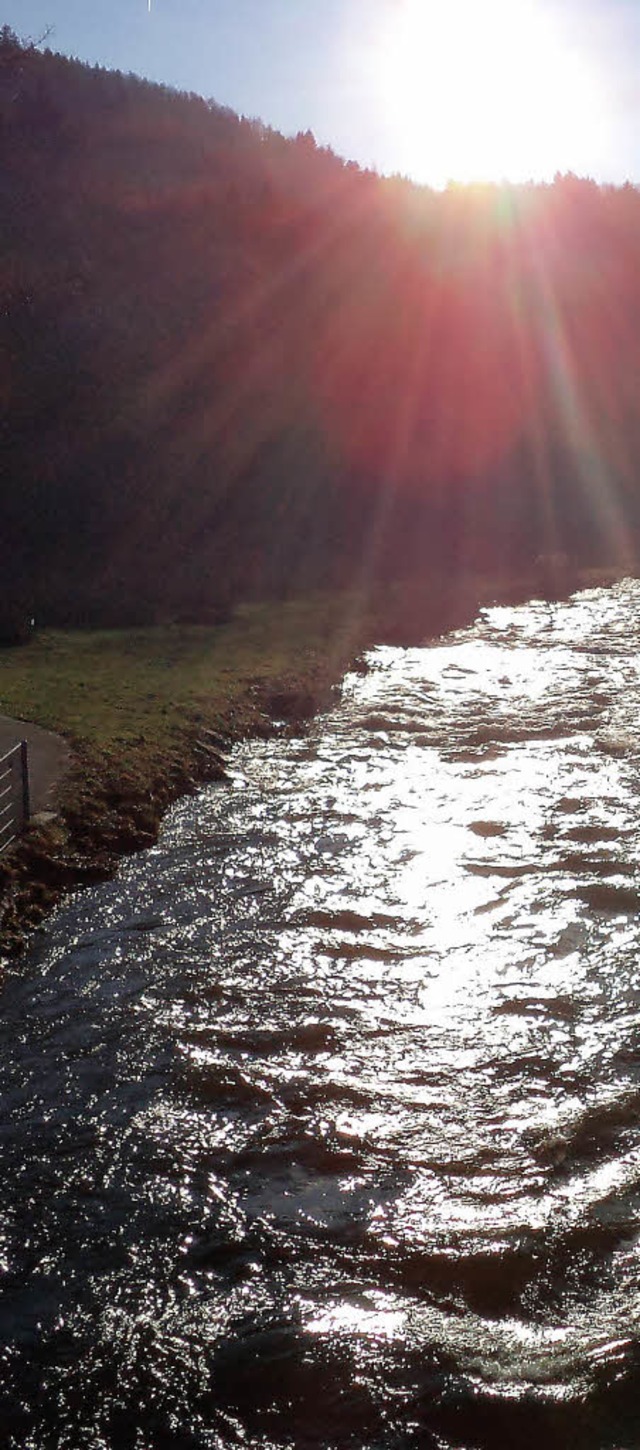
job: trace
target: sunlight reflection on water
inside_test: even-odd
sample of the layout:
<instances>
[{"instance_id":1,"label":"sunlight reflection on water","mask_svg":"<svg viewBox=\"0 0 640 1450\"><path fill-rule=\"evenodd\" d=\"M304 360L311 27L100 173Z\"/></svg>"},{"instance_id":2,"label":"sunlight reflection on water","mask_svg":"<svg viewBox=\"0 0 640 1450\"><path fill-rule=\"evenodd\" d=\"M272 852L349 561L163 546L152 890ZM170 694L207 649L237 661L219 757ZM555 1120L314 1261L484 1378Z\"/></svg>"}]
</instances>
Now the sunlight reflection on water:
<instances>
[{"instance_id":1,"label":"sunlight reflection on water","mask_svg":"<svg viewBox=\"0 0 640 1450\"><path fill-rule=\"evenodd\" d=\"M4 1042L6 1199L1 1244L7 1293L2 1321L12 1450L47 1444L249 1446L486 1447L580 1444L582 1450L614 1450L632 1433L640 1390L640 875L638 826L640 585L629 583L560 604L486 610L475 626L426 649L373 651L368 674L348 677L341 704L303 738L248 744L234 755L232 780L176 807L156 848L124 866L117 881L75 898L57 917L7 991ZM117 1403L140 1417L141 1442L114 1428ZM517 1419L535 1402L542 1420Z\"/></svg>"}]
</instances>

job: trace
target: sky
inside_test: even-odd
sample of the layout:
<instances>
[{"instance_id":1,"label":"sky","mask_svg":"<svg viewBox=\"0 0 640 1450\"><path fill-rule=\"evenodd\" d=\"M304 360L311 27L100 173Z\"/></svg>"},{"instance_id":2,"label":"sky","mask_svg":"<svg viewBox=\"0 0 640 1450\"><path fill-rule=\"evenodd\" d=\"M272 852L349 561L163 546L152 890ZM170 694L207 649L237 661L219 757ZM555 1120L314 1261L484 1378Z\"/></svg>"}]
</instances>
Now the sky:
<instances>
[{"instance_id":1,"label":"sky","mask_svg":"<svg viewBox=\"0 0 640 1450\"><path fill-rule=\"evenodd\" d=\"M290 134L311 129L319 144L332 146L339 154L386 173L399 172L436 187L449 181L550 179L556 171L571 171L603 181L640 181L640 0L3 0L0 19L24 38L38 39L49 30L48 46L53 50L201 94Z\"/></svg>"}]
</instances>

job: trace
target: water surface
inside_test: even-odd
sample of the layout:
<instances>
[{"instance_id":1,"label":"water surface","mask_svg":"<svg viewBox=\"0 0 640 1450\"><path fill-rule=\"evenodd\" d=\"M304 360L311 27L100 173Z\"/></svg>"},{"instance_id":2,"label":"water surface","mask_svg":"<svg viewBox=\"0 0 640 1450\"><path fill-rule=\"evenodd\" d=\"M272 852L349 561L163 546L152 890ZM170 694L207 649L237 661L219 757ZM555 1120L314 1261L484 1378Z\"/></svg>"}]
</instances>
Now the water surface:
<instances>
[{"instance_id":1,"label":"water surface","mask_svg":"<svg viewBox=\"0 0 640 1450\"><path fill-rule=\"evenodd\" d=\"M2 999L1 1413L10 1450L158 1450L311 1447L458 1450L576 1446L583 1450L636 1450L640 1440L640 780L640 584L627 583L560 604L486 610L475 625L423 649L372 651L368 673L347 678L341 703L302 739L248 744L234 754L232 780L176 807L156 848L125 864L115 882L77 896L60 910L9 980Z\"/></svg>"}]
</instances>

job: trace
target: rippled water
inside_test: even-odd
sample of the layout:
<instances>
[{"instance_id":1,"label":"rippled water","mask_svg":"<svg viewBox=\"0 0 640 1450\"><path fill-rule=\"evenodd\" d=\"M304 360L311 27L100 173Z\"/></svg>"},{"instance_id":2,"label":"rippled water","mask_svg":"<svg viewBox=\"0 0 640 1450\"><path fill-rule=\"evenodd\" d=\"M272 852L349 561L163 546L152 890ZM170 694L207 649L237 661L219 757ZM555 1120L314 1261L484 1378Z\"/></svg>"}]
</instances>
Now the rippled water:
<instances>
[{"instance_id":1,"label":"rippled water","mask_svg":"<svg viewBox=\"0 0 640 1450\"><path fill-rule=\"evenodd\" d=\"M2 1023L1 1420L10 1450L185 1450L189 1447L411 1447L636 1450L640 1443L640 584L629 583L559 604L487 610L475 626L424 649L373 651L368 674L348 677L341 705L303 739L251 744L235 752L232 781L176 808L157 848L126 864L115 882L77 897L61 910L4 989Z\"/></svg>"}]
</instances>

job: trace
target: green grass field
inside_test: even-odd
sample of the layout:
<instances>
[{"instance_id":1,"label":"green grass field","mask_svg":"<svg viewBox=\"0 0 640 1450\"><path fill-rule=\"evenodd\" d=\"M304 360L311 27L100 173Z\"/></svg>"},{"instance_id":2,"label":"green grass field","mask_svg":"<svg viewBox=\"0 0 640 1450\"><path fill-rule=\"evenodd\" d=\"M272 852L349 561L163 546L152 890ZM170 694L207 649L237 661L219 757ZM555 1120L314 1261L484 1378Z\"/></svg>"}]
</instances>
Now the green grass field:
<instances>
[{"instance_id":1,"label":"green grass field","mask_svg":"<svg viewBox=\"0 0 640 1450\"><path fill-rule=\"evenodd\" d=\"M254 690L312 675L320 669L328 676L339 676L352 650L362 642L364 623L362 603L355 595L312 596L279 604L242 605L229 623L213 627L168 627L103 632L47 631L37 635L27 647L0 650L0 713L32 720L75 741L106 748L123 742L163 747L199 718L228 722L230 714Z\"/></svg>"}]
</instances>

